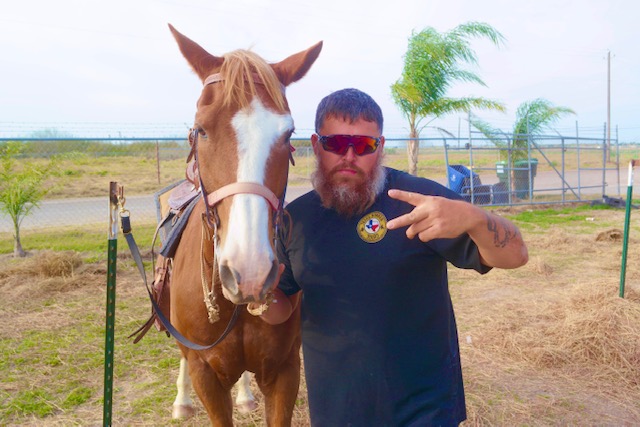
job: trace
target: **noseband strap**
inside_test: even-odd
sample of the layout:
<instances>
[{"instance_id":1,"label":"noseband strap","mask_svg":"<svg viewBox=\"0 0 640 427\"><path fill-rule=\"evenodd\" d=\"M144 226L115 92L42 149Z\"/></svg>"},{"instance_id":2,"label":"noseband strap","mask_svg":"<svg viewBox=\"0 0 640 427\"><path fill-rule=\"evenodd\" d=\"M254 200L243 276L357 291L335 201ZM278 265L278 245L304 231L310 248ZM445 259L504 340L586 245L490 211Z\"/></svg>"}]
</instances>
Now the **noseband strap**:
<instances>
[{"instance_id":1,"label":"noseband strap","mask_svg":"<svg viewBox=\"0 0 640 427\"><path fill-rule=\"evenodd\" d=\"M227 197L238 194L252 194L261 196L266 199L274 211L278 212L280 205L280 201L276 195L268 188L261 184L250 182L234 182L236 183L229 184L207 195L207 201L209 206L212 207Z\"/></svg>"}]
</instances>

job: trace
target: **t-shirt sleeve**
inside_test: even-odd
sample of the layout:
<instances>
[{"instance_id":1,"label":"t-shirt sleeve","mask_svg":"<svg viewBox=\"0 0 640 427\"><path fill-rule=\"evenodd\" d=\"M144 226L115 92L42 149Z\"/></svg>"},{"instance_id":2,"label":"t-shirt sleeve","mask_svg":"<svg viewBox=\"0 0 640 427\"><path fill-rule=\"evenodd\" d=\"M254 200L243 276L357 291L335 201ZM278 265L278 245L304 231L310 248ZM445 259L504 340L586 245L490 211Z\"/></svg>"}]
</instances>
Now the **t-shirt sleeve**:
<instances>
[{"instance_id":1,"label":"t-shirt sleeve","mask_svg":"<svg viewBox=\"0 0 640 427\"><path fill-rule=\"evenodd\" d=\"M481 263L479 253L477 246L466 233L454 239L436 239L428 243L438 253L445 259L456 267L466 269L473 269L482 274L489 272L492 268Z\"/></svg>"},{"instance_id":2,"label":"t-shirt sleeve","mask_svg":"<svg viewBox=\"0 0 640 427\"><path fill-rule=\"evenodd\" d=\"M279 230L278 240L276 249L279 262L283 264L285 268L281 276L278 286L287 296L292 295L301 290L294 277L288 253L288 246L290 243L290 237L291 218L289 215L285 215L285 220L283 225Z\"/></svg>"}]
</instances>

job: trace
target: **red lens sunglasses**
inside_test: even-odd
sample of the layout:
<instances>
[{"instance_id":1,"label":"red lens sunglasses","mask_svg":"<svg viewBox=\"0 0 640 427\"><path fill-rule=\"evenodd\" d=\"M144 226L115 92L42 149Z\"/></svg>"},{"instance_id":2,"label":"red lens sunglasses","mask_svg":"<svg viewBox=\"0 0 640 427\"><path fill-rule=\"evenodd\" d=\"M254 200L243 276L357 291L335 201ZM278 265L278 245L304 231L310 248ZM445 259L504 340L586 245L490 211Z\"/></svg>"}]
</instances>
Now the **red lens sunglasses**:
<instances>
[{"instance_id":1,"label":"red lens sunglasses","mask_svg":"<svg viewBox=\"0 0 640 427\"><path fill-rule=\"evenodd\" d=\"M380 142L380 138L360 135L348 135L337 134L333 135L318 135L318 140L322 145L324 150L330 152L340 155L345 155L351 145L353 148L356 155L360 156L373 153L377 150Z\"/></svg>"}]
</instances>

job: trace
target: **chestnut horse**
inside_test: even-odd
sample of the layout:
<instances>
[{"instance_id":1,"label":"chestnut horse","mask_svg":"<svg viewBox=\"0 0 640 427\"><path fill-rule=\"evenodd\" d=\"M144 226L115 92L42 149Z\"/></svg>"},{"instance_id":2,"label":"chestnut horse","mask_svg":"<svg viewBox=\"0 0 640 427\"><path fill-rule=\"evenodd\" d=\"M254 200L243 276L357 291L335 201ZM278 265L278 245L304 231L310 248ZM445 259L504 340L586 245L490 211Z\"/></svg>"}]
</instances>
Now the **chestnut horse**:
<instances>
[{"instance_id":1,"label":"chestnut horse","mask_svg":"<svg viewBox=\"0 0 640 427\"><path fill-rule=\"evenodd\" d=\"M231 426L233 408L230 390L245 371L253 372L257 383L264 396L267 424L273 426L290 425L300 380L300 316L298 308L288 321L273 327L247 311L243 305L253 302L265 302L276 283L279 265L275 251L276 225L281 216L288 175L291 136L294 126L284 91L285 87L303 77L317 58L322 47L321 42L278 63L269 64L252 52L238 50L219 57L210 54L169 25L183 55L205 85L198 101L194 126L189 136L199 178L194 181L204 194L191 214L174 256L171 284L171 324L188 339L203 346L216 341L231 323L231 330L214 348L195 350L178 342L183 357L178 382L178 395L174 404L174 418L193 414L189 392L191 383L202 402L213 425Z\"/></svg>"}]
</instances>

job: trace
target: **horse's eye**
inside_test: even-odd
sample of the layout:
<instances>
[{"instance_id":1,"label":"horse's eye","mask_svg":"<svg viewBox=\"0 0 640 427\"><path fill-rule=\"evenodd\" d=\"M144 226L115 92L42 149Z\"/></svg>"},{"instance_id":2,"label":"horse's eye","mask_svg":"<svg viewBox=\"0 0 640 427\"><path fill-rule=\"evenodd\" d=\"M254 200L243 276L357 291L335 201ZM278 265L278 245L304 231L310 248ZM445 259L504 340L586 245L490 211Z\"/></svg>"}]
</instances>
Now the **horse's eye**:
<instances>
[{"instance_id":1,"label":"horse's eye","mask_svg":"<svg viewBox=\"0 0 640 427\"><path fill-rule=\"evenodd\" d=\"M290 141L292 136L295 132L293 129L285 134L284 141L285 144L290 144Z\"/></svg>"},{"instance_id":2,"label":"horse's eye","mask_svg":"<svg viewBox=\"0 0 640 427\"><path fill-rule=\"evenodd\" d=\"M203 138L207 138L207 134L205 130L201 127L197 127L198 135Z\"/></svg>"}]
</instances>

